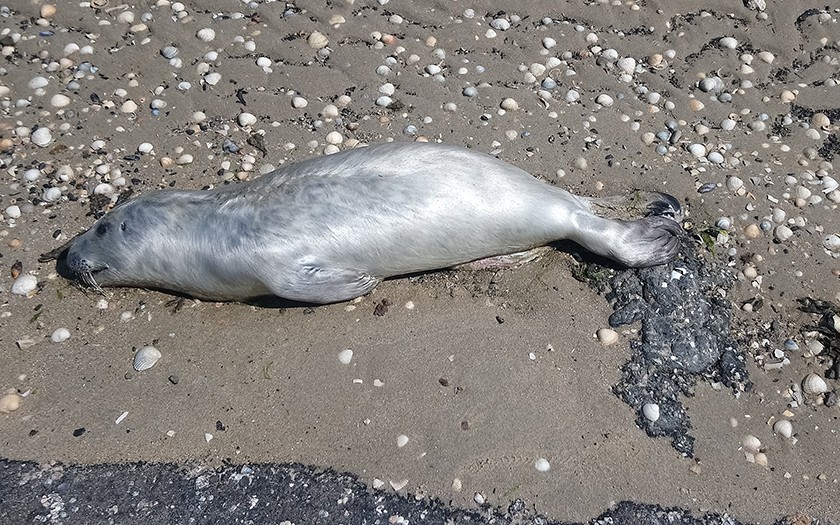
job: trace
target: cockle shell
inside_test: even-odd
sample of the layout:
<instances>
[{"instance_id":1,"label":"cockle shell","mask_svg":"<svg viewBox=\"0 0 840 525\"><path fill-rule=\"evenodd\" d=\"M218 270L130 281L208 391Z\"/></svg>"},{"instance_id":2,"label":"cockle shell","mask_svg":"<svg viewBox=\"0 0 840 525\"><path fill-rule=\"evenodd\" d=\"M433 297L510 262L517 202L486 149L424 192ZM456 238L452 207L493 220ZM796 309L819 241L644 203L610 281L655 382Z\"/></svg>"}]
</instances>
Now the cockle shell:
<instances>
[{"instance_id":1,"label":"cockle shell","mask_svg":"<svg viewBox=\"0 0 840 525\"><path fill-rule=\"evenodd\" d=\"M22 399L19 395L12 393L0 397L0 413L8 414L13 412L19 409L21 400Z\"/></svg>"},{"instance_id":2,"label":"cockle shell","mask_svg":"<svg viewBox=\"0 0 840 525\"><path fill-rule=\"evenodd\" d=\"M136 371L143 371L152 368L162 356L161 352L152 346L144 346L137 351L133 360L133 366Z\"/></svg>"},{"instance_id":3,"label":"cockle shell","mask_svg":"<svg viewBox=\"0 0 840 525\"><path fill-rule=\"evenodd\" d=\"M791 422L787 420L781 419L774 423L773 428L774 433L787 439L791 438L793 434L793 427Z\"/></svg>"},{"instance_id":4,"label":"cockle shell","mask_svg":"<svg viewBox=\"0 0 840 525\"><path fill-rule=\"evenodd\" d=\"M805 394L815 396L823 394L830 390L824 379L815 373L810 373L802 380L802 389Z\"/></svg>"}]
</instances>

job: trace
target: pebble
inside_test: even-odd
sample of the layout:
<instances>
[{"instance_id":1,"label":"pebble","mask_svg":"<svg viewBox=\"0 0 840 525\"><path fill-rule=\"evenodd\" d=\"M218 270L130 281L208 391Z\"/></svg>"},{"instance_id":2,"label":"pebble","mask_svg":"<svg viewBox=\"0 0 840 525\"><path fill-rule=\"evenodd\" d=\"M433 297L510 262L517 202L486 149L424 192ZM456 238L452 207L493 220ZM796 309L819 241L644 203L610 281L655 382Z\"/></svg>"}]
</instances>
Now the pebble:
<instances>
[{"instance_id":1,"label":"pebble","mask_svg":"<svg viewBox=\"0 0 840 525\"><path fill-rule=\"evenodd\" d=\"M409 441L409 437L403 434L402 434L397 437L397 447L400 448L404 447Z\"/></svg>"},{"instance_id":2,"label":"pebble","mask_svg":"<svg viewBox=\"0 0 840 525\"><path fill-rule=\"evenodd\" d=\"M722 164L724 161L724 157L718 152L714 151L709 153L707 157L710 162L716 164Z\"/></svg>"},{"instance_id":3,"label":"pebble","mask_svg":"<svg viewBox=\"0 0 840 525\"><path fill-rule=\"evenodd\" d=\"M565 101L569 103L573 103L579 101L580 97L580 93L577 90L573 89L569 89L571 90L568 90L564 97Z\"/></svg>"},{"instance_id":4,"label":"pebble","mask_svg":"<svg viewBox=\"0 0 840 525\"><path fill-rule=\"evenodd\" d=\"M544 458L539 458L535 461L534 465L537 471L542 472L546 472L550 470L550 464L548 460Z\"/></svg>"},{"instance_id":5,"label":"pebble","mask_svg":"<svg viewBox=\"0 0 840 525\"><path fill-rule=\"evenodd\" d=\"M292 98L292 106L297 109L301 109L307 107L308 103L308 102L304 97L298 96L296 96Z\"/></svg>"}]
</instances>

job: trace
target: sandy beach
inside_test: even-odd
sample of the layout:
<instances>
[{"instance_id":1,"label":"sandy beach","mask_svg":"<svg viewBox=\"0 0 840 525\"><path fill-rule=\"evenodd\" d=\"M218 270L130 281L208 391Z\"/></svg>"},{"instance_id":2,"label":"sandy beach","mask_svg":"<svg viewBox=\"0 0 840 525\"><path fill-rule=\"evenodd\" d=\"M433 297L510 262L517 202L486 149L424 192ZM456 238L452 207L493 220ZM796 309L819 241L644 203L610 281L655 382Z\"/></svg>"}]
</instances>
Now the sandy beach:
<instances>
[{"instance_id":1,"label":"sandy beach","mask_svg":"<svg viewBox=\"0 0 840 525\"><path fill-rule=\"evenodd\" d=\"M310 1L122 2L115 0L47 3L15 0L0 8L0 266L0 391L16 409L0 415L0 458L77 465L160 463L214 467L264 463L299 464L354 474L370 489L442 502L456 509L506 508L517 498L548 520L587 522L623 500L726 515L749 523L830 523L840 520L840 407L837 403L840 334L824 324L840 302L840 196L834 164L840 149L840 10L804 1L619 2ZM639 428L639 414L614 393L643 330L639 322L615 328L619 341L605 347L594 334L608 327L613 304L579 277L584 251L568 244L516 269L451 270L385 281L369 295L347 303L291 308L185 300L176 310L169 294L139 289L109 289L104 296L71 283L38 257L87 229L120 199L166 187L200 189L247 181L290 163L370 144L417 140L446 143L497 156L543 180L584 196L618 195L638 189L675 195L688 213L682 223L702 263L732 280L704 292L716 298L750 377L732 389L708 372L691 375L678 400L690 421L691 454ZM153 368L138 373L131 365L136 350L149 344L163 354ZM804 298L829 301L820 314L801 311ZM823 392L802 391L809 373L824 383Z\"/></svg>"}]
</instances>

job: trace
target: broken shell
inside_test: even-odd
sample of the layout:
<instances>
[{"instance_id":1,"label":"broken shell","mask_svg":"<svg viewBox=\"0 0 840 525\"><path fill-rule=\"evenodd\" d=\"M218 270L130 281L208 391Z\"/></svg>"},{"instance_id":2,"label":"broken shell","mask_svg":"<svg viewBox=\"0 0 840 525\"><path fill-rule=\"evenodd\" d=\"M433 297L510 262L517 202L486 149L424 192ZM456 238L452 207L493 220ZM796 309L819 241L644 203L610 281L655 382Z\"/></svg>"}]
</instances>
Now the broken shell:
<instances>
[{"instance_id":1,"label":"broken shell","mask_svg":"<svg viewBox=\"0 0 840 525\"><path fill-rule=\"evenodd\" d=\"M21 400L22 398L16 394L6 394L0 398L0 413L8 414L15 411L19 409Z\"/></svg>"},{"instance_id":2,"label":"broken shell","mask_svg":"<svg viewBox=\"0 0 840 525\"><path fill-rule=\"evenodd\" d=\"M11 289L11 292L16 295L25 296L31 296L37 287L37 279L34 275L25 274L19 276L14 282Z\"/></svg>"},{"instance_id":3,"label":"broken shell","mask_svg":"<svg viewBox=\"0 0 840 525\"><path fill-rule=\"evenodd\" d=\"M768 460L766 454L760 452L755 454L753 459L754 463L764 467L768 467Z\"/></svg>"},{"instance_id":4,"label":"broken shell","mask_svg":"<svg viewBox=\"0 0 840 525\"><path fill-rule=\"evenodd\" d=\"M596 336L599 342L604 346L609 346L617 342L619 338L619 336L617 332L611 329L606 328L602 328L596 332Z\"/></svg>"},{"instance_id":5,"label":"broken shell","mask_svg":"<svg viewBox=\"0 0 840 525\"><path fill-rule=\"evenodd\" d=\"M396 481L390 479L389 483L393 489L393 490L398 491L399 491L406 487L408 483L408 479L405 479Z\"/></svg>"},{"instance_id":6,"label":"broken shell","mask_svg":"<svg viewBox=\"0 0 840 525\"><path fill-rule=\"evenodd\" d=\"M50 338L51 342L56 343L62 343L68 340L71 336L70 331L66 328L58 328L52 333Z\"/></svg>"},{"instance_id":7,"label":"broken shell","mask_svg":"<svg viewBox=\"0 0 840 525\"><path fill-rule=\"evenodd\" d=\"M143 371L152 368L162 356L161 352L152 346L144 346L137 351L133 360L133 366L136 371Z\"/></svg>"},{"instance_id":8,"label":"broken shell","mask_svg":"<svg viewBox=\"0 0 840 525\"><path fill-rule=\"evenodd\" d=\"M806 395L822 395L830 390L827 384L822 377L815 373L810 373L802 380L802 389Z\"/></svg>"},{"instance_id":9,"label":"broken shell","mask_svg":"<svg viewBox=\"0 0 840 525\"><path fill-rule=\"evenodd\" d=\"M753 455L758 454L761 448L761 444L760 440L756 437L752 435L746 435L742 440L742 447L744 451L748 453Z\"/></svg>"},{"instance_id":10,"label":"broken shell","mask_svg":"<svg viewBox=\"0 0 840 525\"><path fill-rule=\"evenodd\" d=\"M773 428L774 433L783 437L787 439L791 438L793 434L793 429L792 424L789 420L780 419L774 423Z\"/></svg>"}]
</instances>

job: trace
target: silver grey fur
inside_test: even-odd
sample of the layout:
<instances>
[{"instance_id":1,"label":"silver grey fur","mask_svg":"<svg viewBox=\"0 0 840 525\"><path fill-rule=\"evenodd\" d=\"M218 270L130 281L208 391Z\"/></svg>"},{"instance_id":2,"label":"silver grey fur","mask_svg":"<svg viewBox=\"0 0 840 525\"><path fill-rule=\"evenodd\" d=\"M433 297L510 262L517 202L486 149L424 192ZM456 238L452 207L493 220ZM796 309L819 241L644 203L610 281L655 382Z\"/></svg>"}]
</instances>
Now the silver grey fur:
<instances>
[{"instance_id":1,"label":"silver grey fur","mask_svg":"<svg viewBox=\"0 0 840 525\"><path fill-rule=\"evenodd\" d=\"M328 303L351 299L371 291L383 278L443 268L493 256L525 251L561 239L573 240L591 251L629 266L649 266L668 262L678 254L681 229L672 218L655 215L630 222L599 217L599 200L576 197L494 157L462 148L422 143L392 143L347 151L294 164L248 182L205 191L163 190L147 193L117 207L69 244L66 264L82 281L95 286L127 286L163 289L209 300L240 300L267 295L311 303ZM648 194L656 197L645 205L661 215L679 216L679 203L665 194Z\"/></svg>"}]
</instances>

